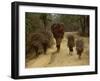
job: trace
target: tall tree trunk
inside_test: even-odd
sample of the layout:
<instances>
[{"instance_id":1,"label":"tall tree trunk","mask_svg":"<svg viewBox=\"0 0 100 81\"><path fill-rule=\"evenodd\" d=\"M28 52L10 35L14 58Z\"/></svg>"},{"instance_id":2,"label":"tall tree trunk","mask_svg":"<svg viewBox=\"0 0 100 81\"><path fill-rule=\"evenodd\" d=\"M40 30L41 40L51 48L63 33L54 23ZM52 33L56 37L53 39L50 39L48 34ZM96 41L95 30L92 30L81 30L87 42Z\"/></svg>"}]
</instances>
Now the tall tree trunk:
<instances>
[{"instance_id":1,"label":"tall tree trunk","mask_svg":"<svg viewBox=\"0 0 100 81\"><path fill-rule=\"evenodd\" d=\"M80 20L81 26L81 34L84 35L85 31L85 16L80 16Z\"/></svg>"},{"instance_id":2,"label":"tall tree trunk","mask_svg":"<svg viewBox=\"0 0 100 81\"><path fill-rule=\"evenodd\" d=\"M47 22L48 21L44 20L44 29L46 32L47 28Z\"/></svg>"},{"instance_id":3,"label":"tall tree trunk","mask_svg":"<svg viewBox=\"0 0 100 81\"><path fill-rule=\"evenodd\" d=\"M86 25L85 23L87 29L87 33L89 37L89 16L87 16L85 17L85 21Z\"/></svg>"}]
</instances>

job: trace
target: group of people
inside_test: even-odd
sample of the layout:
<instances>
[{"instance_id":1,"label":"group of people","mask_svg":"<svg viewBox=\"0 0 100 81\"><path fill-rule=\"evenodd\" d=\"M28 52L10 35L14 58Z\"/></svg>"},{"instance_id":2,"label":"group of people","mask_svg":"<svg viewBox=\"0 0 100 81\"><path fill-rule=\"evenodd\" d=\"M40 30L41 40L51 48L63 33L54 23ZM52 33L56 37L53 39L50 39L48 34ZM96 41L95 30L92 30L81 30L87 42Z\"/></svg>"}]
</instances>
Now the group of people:
<instances>
[{"instance_id":1,"label":"group of people","mask_svg":"<svg viewBox=\"0 0 100 81\"><path fill-rule=\"evenodd\" d=\"M67 45L69 49L69 53L71 56L73 52L73 48L76 47L77 54L79 57L77 58L81 59L81 56L84 49L84 44L83 40L79 38L75 41L75 39L73 35L71 34L67 36L67 40L68 39ZM56 43L57 52L59 52L60 50L61 43L64 36L64 25L59 23L56 23L51 26L51 31L53 34L54 39L55 37Z\"/></svg>"},{"instance_id":2,"label":"group of people","mask_svg":"<svg viewBox=\"0 0 100 81\"><path fill-rule=\"evenodd\" d=\"M37 57L40 53L41 54L42 53L38 50L42 48L43 49L43 53L46 54L47 52L48 46L49 48L51 44L50 43L50 42L52 38L52 34L55 40L56 40L56 44L57 52L61 51L60 50L61 45L63 37L64 37L64 25L60 23L55 23L51 25L51 33L47 31L37 32L36 34L36 32L29 35L26 40L27 41L26 44L26 52L27 54L25 55L30 54L28 53L34 50L36 54ZM84 49L84 44L82 39L77 39L77 41L75 41L75 39L73 35L71 34L67 36L67 41L68 39L67 43L66 47L67 45L69 49L69 53L71 56L73 52L73 48L76 47L76 50L79 57L79 59L81 59L81 55Z\"/></svg>"}]
</instances>

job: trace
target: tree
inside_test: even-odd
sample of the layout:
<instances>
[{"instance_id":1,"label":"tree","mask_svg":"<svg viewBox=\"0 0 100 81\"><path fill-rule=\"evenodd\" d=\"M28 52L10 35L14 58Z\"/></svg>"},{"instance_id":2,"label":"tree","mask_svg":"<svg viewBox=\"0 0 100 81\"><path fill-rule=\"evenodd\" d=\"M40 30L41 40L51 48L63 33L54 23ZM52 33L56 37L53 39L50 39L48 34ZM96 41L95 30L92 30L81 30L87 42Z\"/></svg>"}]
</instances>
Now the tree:
<instances>
[{"instance_id":1,"label":"tree","mask_svg":"<svg viewBox=\"0 0 100 81\"><path fill-rule=\"evenodd\" d=\"M87 15L83 16L80 16L80 18L81 30L82 31L81 34L84 35L88 35L89 37L89 16Z\"/></svg>"},{"instance_id":2,"label":"tree","mask_svg":"<svg viewBox=\"0 0 100 81\"><path fill-rule=\"evenodd\" d=\"M46 13L40 15L40 17L41 21L42 20L44 27L45 32L46 31L48 23L48 21L51 21L51 19L47 17L51 14L44 14Z\"/></svg>"},{"instance_id":3,"label":"tree","mask_svg":"<svg viewBox=\"0 0 100 81\"><path fill-rule=\"evenodd\" d=\"M85 16L85 22L87 23L85 23L87 30L87 34L89 37L89 16Z\"/></svg>"},{"instance_id":4,"label":"tree","mask_svg":"<svg viewBox=\"0 0 100 81\"><path fill-rule=\"evenodd\" d=\"M26 12L25 17L25 27L26 25L25 29L26 27L26 32L29 33L31 33L36 31L41 27L40 24L41 26L39 15L40 17L40 14L34 13L32 13Z\"/></svg>"}]
</instances>

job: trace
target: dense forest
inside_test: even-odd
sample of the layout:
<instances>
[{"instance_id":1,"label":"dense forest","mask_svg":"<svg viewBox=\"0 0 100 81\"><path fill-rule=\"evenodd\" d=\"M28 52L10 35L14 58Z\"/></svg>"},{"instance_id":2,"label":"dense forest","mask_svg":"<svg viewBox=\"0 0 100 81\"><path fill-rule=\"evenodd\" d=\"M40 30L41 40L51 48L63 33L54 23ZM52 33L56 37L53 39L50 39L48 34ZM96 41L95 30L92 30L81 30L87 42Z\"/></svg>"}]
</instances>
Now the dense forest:
<instances>
[{"instance_id":1,"label":"dense forest","mask_svg":"<svg viewBox=\"0 0 100 81\"><path fill-rule=\"evenodd\" d=\"M50 30L51 25L54 23L63 23L64 25L64 30L67 32L74 31L78 31L81 35L85 36L83 35L88 36L89 36L89 16L87 15L73 15L69 14L71 15L67 14L60 14L46 13L32 13L26 12L25 16L26 18L25 25L26 23L26 31L28 35L29 33L34 32L40 30Z\"/></svg>"},{"instance_id":2,"label":"dense forest","mask_svg":"<svg viewBox=\"0 0 100 81\"><path fill-rule=\"evenodd\" d=\"M26 37L25 41L26 47L25 46L26 51L25 64L27 68L40 67L58 66L66 66L81 65L85 65L89 64L89 24L90 20L89 19L89 15L82 15L64 14L46 13L38 13L26 12L25 15L25 39ZM68 56L69 54L69 49L67 45L70 44L67 42L68 40L67 36L71 34L74 38L75 36L75 43L77 39L82 39L83 42L82 42L79 40L78 45L79 43L81 44L79 48L81 48L85 51L82 51L82 60L77 60L77 51L73 44L73 54L72 56ZM60 33L57 33L57 36L60 36L61 32L64 30L64 33L61 40L56 39L56 34L54 35L54 34L51 27L54 26L52 27L58 26L63 27L60 32ZM58 45L60 40L61 41L59 46L58 46L59 48L57 48L57 43ZM55 29L58 31L59 29L60 28ZM58 52L54 52L57 50L58 49ZM53 31L56 33L55 30ZM60 49L60 52L59 50Z\"/></svg>"}]
</instances>

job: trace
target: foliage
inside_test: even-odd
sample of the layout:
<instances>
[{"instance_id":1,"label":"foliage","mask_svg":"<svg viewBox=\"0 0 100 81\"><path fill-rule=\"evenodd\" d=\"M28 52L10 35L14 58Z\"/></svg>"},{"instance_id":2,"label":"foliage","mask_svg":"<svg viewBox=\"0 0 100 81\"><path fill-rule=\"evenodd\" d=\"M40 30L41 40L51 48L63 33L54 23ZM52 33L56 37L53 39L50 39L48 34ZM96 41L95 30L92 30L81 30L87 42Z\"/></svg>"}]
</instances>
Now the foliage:
<instances>
[{"instance_id":1,"label":"foliage","mask_svg":"<svg viewBox=\"0 0 100 81\"><path fill-rule=\"evenodd\" d=\"M49 14L43 13L45 14L41 14L40 17L41 20L43 24L44 28L45 32L46 31L49 20L50 21L52 20L48 18Z\"/></svg>"},{"instance_id":2,"label":"foliage","mask_svg":"<svg viewBox=\"0 0 100 81\"><path fill-rule=\"evenodd\" d=\"M26 16L26 24L25 22L26 26L26 32L29 33L37 31L38 29L43 30L44 30L48 29L46 30L50 29L51 25L54 23L63 23L64 25L64 30L69 32L72 31L78 31L82 33L86 33L89 34L89 16L77 15L62 14L56 14L50 13L52 14L48 13L28 13L27 11Z\"/></svg>"},{"instance_id":3,"label":"foliage","mask_svg":"<svg viewBox=\"0 0 100 81\"><path fill-rule=\"evenodd\" d=\"M74 31L75 32L79 32L80 35L85 36L83 35L88 35L89 37L89 16L87 15L76 15L62 14L48 13L36 13L26 12L25 15L25 29L26 33L25 31L26 37L26 46L28 46L28 44L30 48L30 43L31 42L27 40L32 38L29 38L31 34L40 31L38 32L45 31L45 33L47 29L47 33L48 32L52 31L49 29L51 29L51 25L55 23L63 23L64 25L64 31L66 32L70 32ZM27 47L26 48L27 50Z\"/></svg>"}]
</instances>

